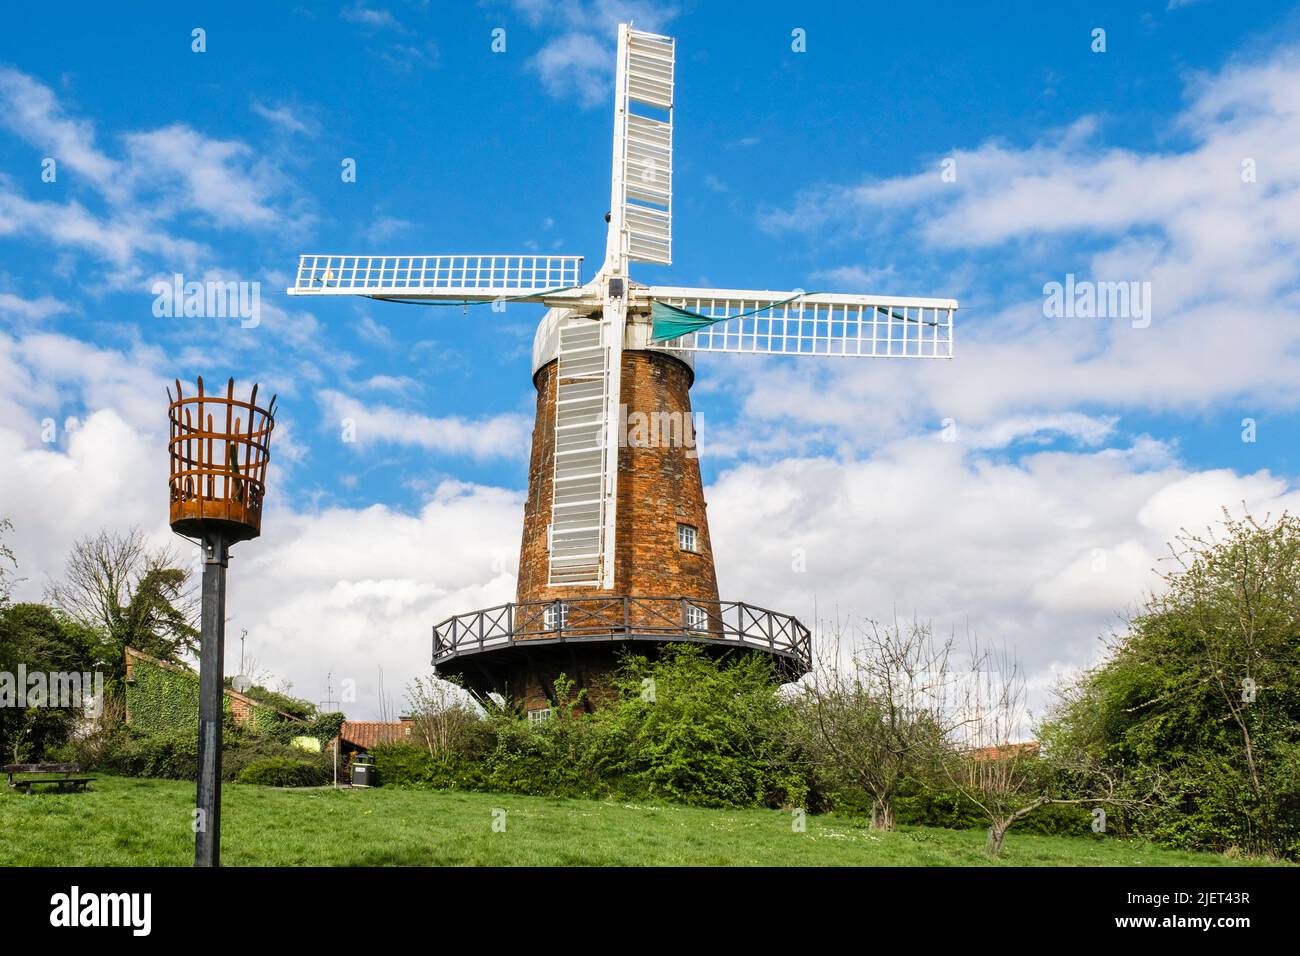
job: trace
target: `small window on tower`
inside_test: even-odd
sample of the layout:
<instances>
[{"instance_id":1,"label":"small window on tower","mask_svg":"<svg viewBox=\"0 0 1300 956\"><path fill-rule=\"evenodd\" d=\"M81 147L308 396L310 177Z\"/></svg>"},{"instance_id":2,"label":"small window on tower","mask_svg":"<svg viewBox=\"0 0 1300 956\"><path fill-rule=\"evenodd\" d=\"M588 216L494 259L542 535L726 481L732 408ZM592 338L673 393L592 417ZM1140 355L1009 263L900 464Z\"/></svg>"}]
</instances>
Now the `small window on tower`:
<instances>
[{"instance_id":1,"label":"small window on tower","mask_svg":"<svg viewBox=\"0 0 1300 956\"><path fill-rule=\"evenodd\" d=\"M693 552L697 551L697 529L693 526L682 524L677 524L679 547L681 550Z\"/></svg>"},{"instance_id":2,"label":"small window on tower","mask_svg":"<svg viewBox=\"0 0 1300 956\"><path fill-rule=\"evenodd\" d=\"M708 615L704 608L689 603L686 607L687 629L695 631L700 631L707 630L708 626Z\"/></svg>"},{"instance_id":3,"label":"small window on tower","mask_svg":"<svg viewBox=\"0 0 1300 956\"><path fill-rule=\"evenodd\" d=\"M552 710L548 707L539 709L531 710L528 713L528 718L531 724L541 723L550 719L552 715Z\"/></svg>"}]
</instances>

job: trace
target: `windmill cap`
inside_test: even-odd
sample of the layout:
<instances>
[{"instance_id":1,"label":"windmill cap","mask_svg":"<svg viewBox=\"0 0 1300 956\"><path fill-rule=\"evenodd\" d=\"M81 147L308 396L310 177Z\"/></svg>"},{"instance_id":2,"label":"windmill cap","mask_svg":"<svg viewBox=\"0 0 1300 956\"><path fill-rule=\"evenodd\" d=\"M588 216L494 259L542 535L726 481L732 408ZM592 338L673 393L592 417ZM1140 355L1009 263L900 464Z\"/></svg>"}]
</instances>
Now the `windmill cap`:
<instances>
[{"instance_id":1,"label":"windmill cap","mask_svg":"<svg viewBox=\"0 0 1300 956\"><path fill-rule=\"evenodd\" d=\"M556 359L558 352L558 332L560 323L575 314L574 310L562 308L547 309L535 332L532 355L532 374L534 378L540 369ZM628 315L624 345L625 350L645 350L651 348L651 325L648 315ZM663 349L656 347L656 351L666 352L686 364L694 374L694 355L690 352Z\"/></svg>"}]
</instances>

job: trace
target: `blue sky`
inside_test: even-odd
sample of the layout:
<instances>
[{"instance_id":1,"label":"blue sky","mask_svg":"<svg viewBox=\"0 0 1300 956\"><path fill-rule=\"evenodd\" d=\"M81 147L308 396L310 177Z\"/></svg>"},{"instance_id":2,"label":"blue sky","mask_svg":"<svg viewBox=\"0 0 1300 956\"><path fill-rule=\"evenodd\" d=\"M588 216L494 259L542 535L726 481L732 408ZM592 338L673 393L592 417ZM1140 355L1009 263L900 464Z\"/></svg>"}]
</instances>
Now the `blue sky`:
<instances>
[{"instance_id":1,"label":"blue sky","mask_svg":"<svg viewBox=\"0 0 1300 956\"><path fill-rule=\"evenodd\" d=\"M704 469L724 597L759 599L810 618L830 607L861 617L913 613L1011 643L1041 682L1096 657L1096 636L1154 580L1148 570L1176 528L1211 521L1218 506L1294 507L1297 471L1297 248L1300 244L1300 15L1286 4L1137 3L857 5L656 3L484 2L85 7L71 17L9 3L0 32L0 451L12 465L0 479L0 514L12 515L28 591L36 595L72 541L103 514L168 541L159 486L163 383L177 375L255 379L282 396L268 536L234 566L235 604L263 663L309 698L323 696L323 672L357 672L361 712L376 710L373 670L382 663L390 691L423 667L434 620L511 597L532 413L529 350L540 308L424 309L359 300L292 300L282 294L301 252L414 254L536 251L586 256L585 278L599 266L608 205L614 24L623 19L678 37L674 266L633 268L647 283L948 296L960 299L956 361L925 365L702 356L694 402L704 418ZM153 317L151 283L170 274L261 282L262 323ZM1041 288L1066 276L1152 283L1155 310L1149 329L1115 319L1046 319ZM792 549L808 549L809 571L791 574ZM358 421L358 442L339 441L341 418ZM955 447L937 439L944 419L958 425ZM342 159L356 159L357 182L341 181ZM41 181L43 158L56 159L57 181ZM206 52L191 51L193 28L206 30ZM506 52L491 52L493 29L506 30ZM791 50L793 29L806 30L806 53ZM1241 441L1243 418L1256 421L1256 442ZM45 418L59 423L55 441L41 441ZM940 180L943 160L955 160L956 182ZM1106 51L1092 51L1094 28L1106 30Z\"/></svg>"}]
</instances>

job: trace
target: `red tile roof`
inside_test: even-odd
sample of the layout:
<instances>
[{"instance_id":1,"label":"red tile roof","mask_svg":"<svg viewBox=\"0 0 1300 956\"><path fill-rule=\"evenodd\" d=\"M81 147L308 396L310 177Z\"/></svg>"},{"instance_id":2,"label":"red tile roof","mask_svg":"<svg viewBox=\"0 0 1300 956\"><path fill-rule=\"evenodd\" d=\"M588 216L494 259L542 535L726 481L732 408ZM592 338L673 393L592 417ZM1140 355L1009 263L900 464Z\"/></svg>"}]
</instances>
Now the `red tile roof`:
<instances>
[{"instance_id":1,"label":"red tile roof","mask_svg":"<svg viewBox=\"0 0 1300 956\"><path fill-rule=\"evenodd\" d=\"M408 719L395 722L384 722L344 721L339 734L343 742L364 749L368 749L380 744L407 741L413 733L413 722Z\"/></svg>"},{"instance_id":2,"label":"red tile roof","mask_svg":"<svg viewBox=\"0 0 1300 956\"><path fill-rule=\"evenodd\" d=\"M996 746L974 748L971 752L977 761L985 761L1006 759L1022 755L1029 756L1036 756L1040 748L1039 741L1026 741Z\"/></svg>"}]
</instances>

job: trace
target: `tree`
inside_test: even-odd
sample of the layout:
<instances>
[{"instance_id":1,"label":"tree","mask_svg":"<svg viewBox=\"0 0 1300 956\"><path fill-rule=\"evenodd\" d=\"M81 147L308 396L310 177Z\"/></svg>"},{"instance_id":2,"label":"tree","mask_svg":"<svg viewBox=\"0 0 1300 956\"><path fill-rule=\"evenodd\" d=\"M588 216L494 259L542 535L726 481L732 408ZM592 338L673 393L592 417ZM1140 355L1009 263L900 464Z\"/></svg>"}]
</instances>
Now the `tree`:
<instances>
[{"instance_id":1,"label":"tree","mask_svg":"<svg viewBox=\"0 0 1300 956\"><path fill-rule=\"evenodd\" d=\"M1165 776L1167 792L1145 822L1152 837L1191 848L1222 849L1235 846L1254 853L1300 857L1300 652L1300 520L1285 514L1275 521L1232 517L1227 511L1221 525L1202 534L1183 533L1170 545L1174 568L1163 576L1164 586L1109 644L1107 660L1066 690L1045 734L1055 747L1065 746L1111 768L1157 770Z\"/></svg>"},{"instance_id":2,"label":"tree","mask_svg":"<svg viewBox=\"0 0 1300 956\"><path fill-rule=\"evenodd\" d=\"M408 686L407 693L416 741L434 756L459 751L470 731L481 723L481 716L471 702L468 692L454 683L432 676L427 679L418 676Z\"/></svg>"},{"instance_id":3,"label":"tree","mask_svg":"<svg viewBox=\"0 0 1300 956\"><path fill-rule=\"evenodd\" d=\"M953 678L949 668L952 639L936 642L929 626L916 622L906 627L869 622L857 631L857 645L848 651L849 664L842 664L844 629L838 622L833 626L831 647L818 656L818 664L796 701L795 732L812 760L818 777L831 789L856 788L866 792L872 803L871 828L883 830L894 829L894 799L905 778L919 779L934 773L945 750L945 741L959 725L947 704Z\"/></svg>"},{"instance_id":4,"label":"tree","mask_svg":"<svg viewBox=\"0 0 1300 956\"><path fill-rule=\"evenodd\" d=\"M1031 738L1025 682L1018 663L1005 654L972 652L972 659L980 662L981 668L972 672L963 689L960 708L964 718L959 739L952 741L953 750L942 764L950 786L983 812L989 825L986 847L991 856L1000 856L1006 836L1011 827L1046 805L1112 805L1134 806L1150 802L1159 791L1154 778L1147 776L1145 795L1136 798L1125 796L1141 791L1118 769L1104 766L1082 754L1063 747L1044 750Z\"/></svg>"},{"instance_id":5,"label":"tree","mask_svg":"<svg viewBox=\"0 0 1300 956\"><path fill-rule=\"evenodd\" d=\"M19 603L0 608L0 672L15 684L8 689L15 694L19 675L43 674L48 688L54 687L53 675L89 674L99 650L98 637L93 631L54 613L43 604ZM18 762L65 740L71 731L78 713L77 707L53 706L58 701L39 701L18 708L16 699L0 704L0 752Z\"/></svg>"},{"instance_id":6,"label":"tree","mask_svg":"<svg viewBox=\"0 0 1300 956\"><path fill-rule=\"evenodd\" d=\"M1259 523L1249 515L1235 521L1225 509L1224 539L1183 533L1170 548L1179 569L1165 576L1167 591L1150 605L1147 619L1174 627L1188 639L1188 688L1204 687L1235 731L1237 748L1255 802L1265 809L1270 805L1268 761L1281 755L1274 752L1279 732L1289 732L1295 743L1297 691L1297 637L1300 633L1300 522L1287 515L1270 527ZM1274 703L1291 704L1290 713L1281 713ZM1272 832L1277 821L1265 818L1265 829Z\"/></svg>"},{"instance_id":7,"label":"tree","mask_svg":"<svg viewBox=\"0 0 1300 956\"><path fill-rule=\"evenodd\" d=\"M198 601L190 585L191 574L171 547L148 551L142 532L136 527L123 534L105 530L77 541L69 554L63 580L49 587L46 598L75 621L100 630L106 637L111 658L103 663L114 677L120 676L124 666L122 659L124 648L130 646L159 659L178 663L197 649L199 634L197 626Z\"/></svg>"}]
</instances>

